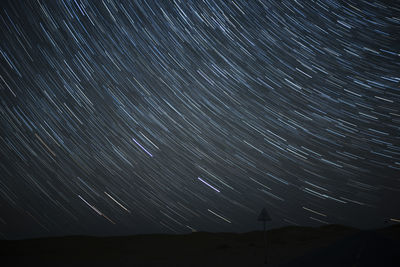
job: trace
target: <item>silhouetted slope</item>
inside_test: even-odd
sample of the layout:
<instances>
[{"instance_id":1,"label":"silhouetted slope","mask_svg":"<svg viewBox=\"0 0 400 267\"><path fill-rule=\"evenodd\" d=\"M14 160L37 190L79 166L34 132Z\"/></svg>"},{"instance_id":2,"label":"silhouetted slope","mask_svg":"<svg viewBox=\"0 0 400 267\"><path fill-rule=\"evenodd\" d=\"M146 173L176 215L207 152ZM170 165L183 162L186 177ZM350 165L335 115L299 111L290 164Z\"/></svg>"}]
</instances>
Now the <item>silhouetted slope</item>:
<instances>
[{"instance_id":1,"label":"silhouetted slope","mask_svg":"<svg viewBox=\"0 0 400 267\"><path fill-rule=\"evenodd\" d=\"M323 247L296 259L282 266L363 266L400 266L400 240L386 237L379 232L381 231L362 231L335 242L329 246ZM390 232L391 229L385 229L386 232Z\"/></svg>"},{"instance_id":2,"label":"silhouetted slope","mask_svg":"<svg viewBox=\"0 0 400 267\"><path fill-rule=\"evenodd\" d=\"M18 266L36 264L43 266L203 266L263 266L265 251L262 232L258 231L240 234L232 233L211 233L201 232L184 235L142 235L122 237L96 237L78 236L12 241L0 241L0 255L2 259L2 266ZM283 264L292 264L286 266L297 266L301 263L309 264L309 261L314 262L312 258L316 257L316 262L326 263L325 258L338 256L349 260L362 244L367 244L360 255L368 260L369 251L376 250L378 255L388 258L396 252L397 240L385 237L399 230L395 228L385 229L373 232L380 237L371 236L356 229L337 225L330 225L317 228L292 226L267 231L267 240L268 262L274 265ZM339 251L337 252L326 252L325 250Z\"/></svg>"}]
</instances>

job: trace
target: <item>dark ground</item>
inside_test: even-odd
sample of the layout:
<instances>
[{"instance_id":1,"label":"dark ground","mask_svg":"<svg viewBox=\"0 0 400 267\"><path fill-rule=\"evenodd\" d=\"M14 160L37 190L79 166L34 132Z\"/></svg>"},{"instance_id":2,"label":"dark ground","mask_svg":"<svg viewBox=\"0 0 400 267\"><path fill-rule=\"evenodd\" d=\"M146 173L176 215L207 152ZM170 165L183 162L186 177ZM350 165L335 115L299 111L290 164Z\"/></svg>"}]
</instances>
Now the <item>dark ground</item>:
<instances>
[{"instance_id":1,"label":"dark ground","mask_svg":"<svg viewBox=\"0 0 400 267\"><path fill-rule=\"evenodd\" d=\"M230 233L208 233L201 232L185 235L144 235L121 237L99 237L77 236L10 241L0 240L0 248L1 266L28 266L34 264L42 266L180 266L264 266L264 249L262 232L252 232L240 234ZM400 225L372 231L361 231L357 229L336 225L330 225L318 228L304 227L286 227L267 231L268 266L400 266Z\"/></svg>"}]
</instances>

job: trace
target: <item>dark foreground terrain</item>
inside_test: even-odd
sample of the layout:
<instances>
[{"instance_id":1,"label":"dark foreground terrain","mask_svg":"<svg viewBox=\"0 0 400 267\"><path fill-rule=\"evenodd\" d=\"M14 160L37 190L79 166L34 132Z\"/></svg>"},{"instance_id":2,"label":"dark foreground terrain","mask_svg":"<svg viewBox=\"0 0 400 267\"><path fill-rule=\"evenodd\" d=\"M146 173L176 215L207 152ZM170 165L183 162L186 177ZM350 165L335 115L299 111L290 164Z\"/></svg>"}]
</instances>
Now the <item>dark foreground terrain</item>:
<instances>
[{"instance_id":1,"label":"dark foreground terrain","mask_svg":"<svg viewBox=\"0 0 400 267\"><path fill-rule=\"evenodd\" d=\"M1 266L80 266L178 266L264 266L264 253L263 232L252 232L240 234L230 233L211 233L199 232L186 235L144 235L121 237L97 237L77 236L11 241L0 240L0 248ZM372 231L364 231L337 225L331 225L318 228L304 227L287 227L267 231L268 266L400 266L400 225Z\"/></svg>"}]
</instances>

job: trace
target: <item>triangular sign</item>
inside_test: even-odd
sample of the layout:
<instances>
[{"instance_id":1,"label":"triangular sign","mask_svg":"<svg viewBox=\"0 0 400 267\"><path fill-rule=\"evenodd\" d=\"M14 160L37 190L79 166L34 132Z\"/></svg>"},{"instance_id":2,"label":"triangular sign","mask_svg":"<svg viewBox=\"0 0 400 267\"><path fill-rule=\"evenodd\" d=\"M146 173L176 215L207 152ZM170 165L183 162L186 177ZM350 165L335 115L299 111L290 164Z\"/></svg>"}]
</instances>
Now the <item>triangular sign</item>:
<instances>
[{"instance_id":1,"label":"triangular sign","mask_svg":"<svg viewBox=\"0 0 400 267\"><path fill-rule=\"evenodd\" d=\"M258 217L258 221L271 221L271 219L268 213L265 208L263 208L259 216Z\"/></svg>"}]
</instances>

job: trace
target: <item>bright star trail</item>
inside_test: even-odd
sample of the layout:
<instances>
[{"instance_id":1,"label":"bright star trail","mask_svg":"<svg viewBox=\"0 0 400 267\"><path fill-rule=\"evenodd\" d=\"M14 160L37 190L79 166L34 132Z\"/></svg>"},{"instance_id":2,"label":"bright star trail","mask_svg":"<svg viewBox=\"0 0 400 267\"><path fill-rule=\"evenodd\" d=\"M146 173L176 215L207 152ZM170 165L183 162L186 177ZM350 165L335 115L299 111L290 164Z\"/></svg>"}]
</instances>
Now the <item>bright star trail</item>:
<instances>
[{"instance_id":1,"label":"bright star trail","mask_svg":"<svg viewBox=\"0 0 400 267\"><path fill-rule=\"evenodd\" d=\"M400 42L400 4L395 1L238 1L66 1L10 1L1 1L0 18L0 158L0 238L12 238L74 234L105 235L148 233L186 233L194 229L201 231L248 231L261 229L256 219L263 206L273 218L267 227L277 227L289 224L314 225L333 223L362 227L380 227L400 220Z\"/></svg>"}]
</instances>

